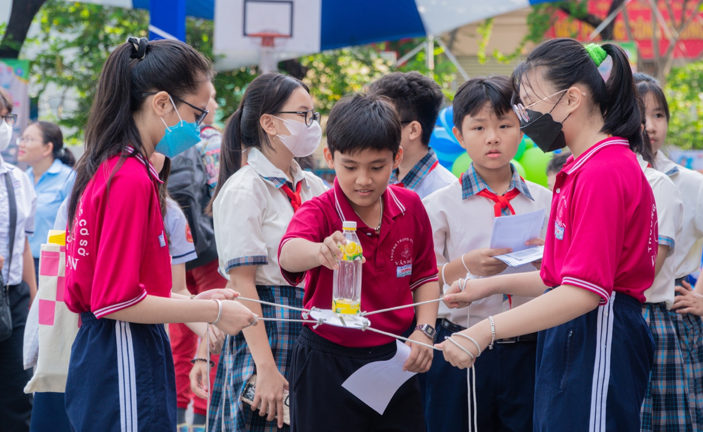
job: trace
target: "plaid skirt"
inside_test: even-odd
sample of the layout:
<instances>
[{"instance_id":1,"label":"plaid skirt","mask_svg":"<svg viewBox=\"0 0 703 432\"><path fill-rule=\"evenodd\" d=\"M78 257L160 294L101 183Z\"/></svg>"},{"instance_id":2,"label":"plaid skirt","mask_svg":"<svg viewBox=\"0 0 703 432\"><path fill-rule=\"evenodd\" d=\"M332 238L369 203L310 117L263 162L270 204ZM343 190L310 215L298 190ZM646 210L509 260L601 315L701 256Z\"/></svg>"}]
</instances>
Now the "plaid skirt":
<instances>
[{"instance_id":1,"label":"plaid skirt","mask_svg":"<svg viewBox=\"0 0 703 432\"><path fill-rule=\"evenodd\" d=\"M689 409L693 395L691 391L692 385L687 378L685 358L686 351L682 346L672 314L666 308L666 303L645 303L643 307L643 316L650 328L654 340L655 352L650 378L641 410L641 432L693 432L692 410Z\"/></svg>"},{"instance_id":2,"label":"plaid skirt","mask_svg":"<svg viewBox=\"0 0 703 432\"><path fill-rule=\"evenodd\" d=\"M688 384L688 394L689 402L688 406L693 425L693 432L699 432L703 431L703 322L699 316L688 314L683 315L678 314L674 311L668 311L675 326L683 354L683 358L685 366L686 380Z\"/></svg>"},{"instance_id":3,"label":"plaid skirt","mask_svg":"<svg viewBox=\"0 0 703 432\"><path fill-rule=\"evenodd\" d=\"M241 397L247 383L256 372L256 366L243 334L241 333L236 336L227 336L223 348L212 393L210 406L209 431L235 432L277 432L277 421L268 422L265 417L260 417L258 411L251 411L250 406L243 403ZM273 356L280 372L287 380L290 366L292 349L302 329L302 323L292 322L264 321ZM256 286L260 300L302 308L304 289L288 286ZM285 308L261 305L264 318L301 319L300 312ZM288 431L289 427L284 425L283 431ZM229 382L224 383L226 374Z\"/></svg>"}]
</instances>

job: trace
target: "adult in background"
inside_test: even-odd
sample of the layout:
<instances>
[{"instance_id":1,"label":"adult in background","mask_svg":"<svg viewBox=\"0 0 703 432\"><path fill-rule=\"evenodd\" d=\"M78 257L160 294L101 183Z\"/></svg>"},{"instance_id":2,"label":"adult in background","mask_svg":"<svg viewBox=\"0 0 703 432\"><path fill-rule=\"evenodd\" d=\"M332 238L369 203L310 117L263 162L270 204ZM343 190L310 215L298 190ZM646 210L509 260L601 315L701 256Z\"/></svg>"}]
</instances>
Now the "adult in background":
<instances>
[{"instance_id":1,"label":"adult in background","mask_svg":"<svg viewBox=\"0 0 703 432\"><path fill-rule=\"evenodd\" d=\"M31 124L25 129L18 141L18 161L30 165L26 172L32 182L37 199L37 209L35 219L35 234L29 242L34 260L35 272L38 281L39 263L41 244L46 243L48 231L52 229L57 216L58 210L65 198L69 196L75 180L75 172L72 168L76 162L73 155L64 145L62 132L58 125L50 122L39 121Z\"/></svg>"},{"instance_id":2,"label":"adult in background","mask_svg":"<svg viewBox=\"0 0 703 432\"><path fill-rule=\"evenodd\" d=\"M215 88L210 82L210 97L207 107L208 113L200 130L200 142L180 155L172 159L168 188L169 194L180 205L188 220L190 239L194 242L197 255L196 259L186 263L186 283L189 290L193 295L212 288L224 288L228 283L218 272L218 261L212 217L205 210L216 186L219 173L220 150L222 134L213 125L217 106ZM170 324L169 330L176 374L176 381L178 424L184 423L186 410L193 399L194 414L193 425L205 424L207 400L194 397L190 385L189 374L192 368L191 360L195 357L198 347L198 337L183 324ZM211 359L215 365L211 370L211 378L209 382L214 382L219 356L213 355Z\"/></svg>"},{"instance_id":3,"label":"adult in background","mask_svg":"<svg viewBox=\"0 0 703 432\"><path fill-rule=\"evenodd\" d=\"M30 373L23 368L23 346L24 330L30 304L36 293L36 281L30 245L26 236L33 234L37 199L29 177L17 167L5 162L0 155L0 265L1 271L0 284L8 295L12 319L12 332L8 339L0 341L0 432L28 432L32 407L31 396L24 393L24 388L30 378ZM4 151L9 145L12 138L12 128L16 120L16 115L11 115L12 103L6 92L0 88L0 152ZM10 239L10 233L14 229L14 239ZM5 302L4 292L0 297Z\"/></svg>"}]
</instances>

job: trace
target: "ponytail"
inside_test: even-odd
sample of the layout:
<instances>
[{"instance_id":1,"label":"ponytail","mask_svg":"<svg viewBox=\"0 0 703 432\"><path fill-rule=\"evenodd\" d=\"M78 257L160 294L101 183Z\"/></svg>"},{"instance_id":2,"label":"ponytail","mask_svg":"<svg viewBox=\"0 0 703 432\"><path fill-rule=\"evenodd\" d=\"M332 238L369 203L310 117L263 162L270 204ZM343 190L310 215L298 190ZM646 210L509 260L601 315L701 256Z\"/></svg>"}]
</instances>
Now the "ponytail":
<instances>
[{"instance_id":1,"label":"ponytail","mask_svg":"<svg viewBox=\"0 0 703 432\"><path fill-rule=\"evenodd\" d=\"M605 44L601 47L593 46L585 47L573 39L561 38L545 41L532 51L525 62L517 66L512 77L517 94L523 82L530 82L525 75L529 71L537 71L558 90L565 90L579 82L588 88L592 102L604 118L604 125L601 132L622 137L628 140L633 151L642 154L644 145L641 131L642 117L638 105L638 99L627 55L620 46L612 44ZM598 69L598 65L605 58L605 54L611 57L613 66L608 80L605 82Z\"/></svg>"},{"instance_id":2,"label":"ponytail","mask_svg":"<svg viewBox=\"0 0 703 432\"><path fill-rule=\"evenodd\" d=\"M149 42L145 39L129 38L128 42L120 45L110 54L101 72L85 131L85 153L76 166L76 181L69 201L68 212L69 227L71 227L79 198L100 165L111 157L121 155L121 162L115 167L116 171L128 156L124 150L130 145L136 149L135 154L145 154L142 145L140 133L133 118L134 114L141 109L148 92L164 91L174 98L182 99L187 95L196 93L202 83L210 80L212 76L212 68L209 61L187 44L172 40L161 40Z\"/></svg>"},{"instance_id":3,"label":"ponytail","mask_svg":"<svg viewBox=\"0 0 703 432\"><path fill-rule=\"evenodd\" d=\"M309 93L308 87L301 81L295 78L278 73L270 73L259 76L249 84L243 96L238 109L228 120L223 135L221 144L219 177L216 188L208 205L205 210L206 214L212 215L214 201L227 180L241 168L242 153L252 148L256 148L260 150L265 146L270 147L270 142L260 123L261 116L265 114L275 114L281 111L293 92L298 88L302 88Z\"/></svg>"},{"instance_id":4,"label":"ponytail","mask_svg":"<svg viewBox=\"0 0 703 432\"><path fill-rule=\"evenodd\" d=\"M56 158L58 159L65 165L72 168L75 165L76 161L75 157L71 151L67 148L63 147L60 151L58 156Z\"/></svg>"},{"instance_id":5,"label":"ponytail","mask_svg":"<svg viewBox=\"0 0 703 432\"><path fill-rule=\"evenodd\" d=\"M629 141L631 149L636 153L642 154L646 152L642 136L642 122L643 114L640 110L637 91L635 86L632 72L626 52L620 46L613 44L605 44L601 46L612 59L612 69L606 84L606 92L608 96L601 107L604 117L603 132L625 138Z\"/></svg>"}]
</instances>

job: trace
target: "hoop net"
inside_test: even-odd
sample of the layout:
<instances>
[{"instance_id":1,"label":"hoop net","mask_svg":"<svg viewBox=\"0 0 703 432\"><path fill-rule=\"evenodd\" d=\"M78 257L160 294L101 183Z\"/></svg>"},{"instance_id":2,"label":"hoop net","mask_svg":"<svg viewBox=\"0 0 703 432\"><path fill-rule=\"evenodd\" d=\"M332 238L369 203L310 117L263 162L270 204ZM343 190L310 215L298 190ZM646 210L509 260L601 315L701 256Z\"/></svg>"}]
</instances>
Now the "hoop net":
<instances>
[{"instance_id":1,"label":"hoop net","mask_svg":"<svg viewBox=\"0 0 703 432\"><path fill-rule=\"evenodd\" d=\"M246 35L252 40L253 44L258 44L260 53L259 66L260 73L267 73L276 71L277 69L278 60L275 54L276 48L276 39L287 39L291 37L288 35L272 32L260 32Z\"/></svg>"}]
</instances>

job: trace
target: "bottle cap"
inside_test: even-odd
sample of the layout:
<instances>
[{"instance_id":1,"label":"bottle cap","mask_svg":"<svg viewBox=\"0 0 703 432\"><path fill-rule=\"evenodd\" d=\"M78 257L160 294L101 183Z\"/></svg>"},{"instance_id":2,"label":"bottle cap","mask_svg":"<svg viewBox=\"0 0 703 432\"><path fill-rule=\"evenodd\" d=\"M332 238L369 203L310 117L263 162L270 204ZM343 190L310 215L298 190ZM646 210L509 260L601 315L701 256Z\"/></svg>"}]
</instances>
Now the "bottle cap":
<instances>
[{"instance_id":1,"label":"bottle cap","mask_svg":"<svg viewBox=\"0 0 703 432\"><path fill-rule=\"evenodd\" d=\"M354 231L357 227L356 222L352 221L344 221L343 224L343 228L346 229L354 229Z\"/></svg>"}]
</instances>

